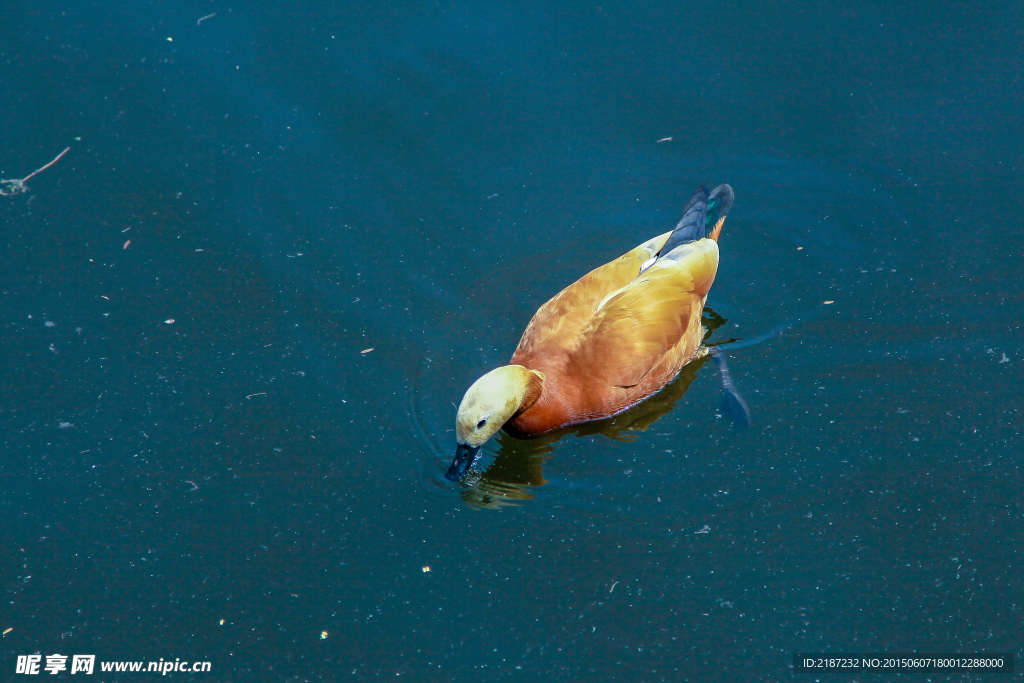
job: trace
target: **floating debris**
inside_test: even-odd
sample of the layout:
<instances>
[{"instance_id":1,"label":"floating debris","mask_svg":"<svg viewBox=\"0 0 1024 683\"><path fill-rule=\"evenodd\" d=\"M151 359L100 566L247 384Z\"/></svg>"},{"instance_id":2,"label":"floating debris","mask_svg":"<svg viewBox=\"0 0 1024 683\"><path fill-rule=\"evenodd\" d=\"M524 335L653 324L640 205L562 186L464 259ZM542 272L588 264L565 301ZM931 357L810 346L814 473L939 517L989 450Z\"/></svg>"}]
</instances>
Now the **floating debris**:
<instances>
[{"instance_id":1,"label":"floating debris","mask_svg":"<svg viewBox=\"0 0 1024 683\"><path fill-rule=\"evenodd\" d=\"M68 147L50 162L22 179L0 180L0 196L11 196L27 192L29 188L25 184L29 179L53 165L71 149ZM8 184L8 188L1 187Z\"/></svg>"}]
</instances>

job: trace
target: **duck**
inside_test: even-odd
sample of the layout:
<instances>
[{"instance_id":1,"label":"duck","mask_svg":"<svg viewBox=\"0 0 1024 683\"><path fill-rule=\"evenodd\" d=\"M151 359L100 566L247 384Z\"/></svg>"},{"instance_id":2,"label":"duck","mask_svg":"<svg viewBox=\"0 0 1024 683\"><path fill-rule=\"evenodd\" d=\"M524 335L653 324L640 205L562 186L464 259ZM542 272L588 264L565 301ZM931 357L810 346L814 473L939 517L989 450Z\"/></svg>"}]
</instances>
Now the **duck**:
<instances>
[{"instance_id":1,"label":"duck","mask_svg":"<svg viewBox=\"0 0 1024 683\"><path fill-rule=\"evenodd\" d=\"M676 228L650 239L616 259L589 272L542 305L530 320L509 362L484 374L467 389L456 414L456 452L445 477L460 482L480 455L480 448L502 429L515 438L534 437L577 424L612 417L660 391L675 378L683 366L704 354L702 317L705 302L716 275L719 261L718 239L735 195L732 188L725 183L709 191L705 185L695 189Z\"/></svg>"}]
</instances>

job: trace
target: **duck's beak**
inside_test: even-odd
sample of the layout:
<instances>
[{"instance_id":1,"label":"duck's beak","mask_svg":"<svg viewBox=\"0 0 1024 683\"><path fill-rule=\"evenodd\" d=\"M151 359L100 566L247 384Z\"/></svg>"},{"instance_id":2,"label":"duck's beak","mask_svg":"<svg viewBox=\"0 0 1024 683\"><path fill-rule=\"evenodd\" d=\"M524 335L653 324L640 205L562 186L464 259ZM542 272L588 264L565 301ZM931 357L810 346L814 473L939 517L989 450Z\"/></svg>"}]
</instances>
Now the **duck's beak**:
<instances>
[{"instance_id":1,"label":"duck's beak","mask_svg":"<svg viewBox=\"0 0 1024 683\"><path fill-rule=\"evenodd\" d=\"M448 480L455 481L461 480L475 460L481 447L473 447L463 444L458 444L455 456L445 476Z\"/></svg>"}]
</instances>

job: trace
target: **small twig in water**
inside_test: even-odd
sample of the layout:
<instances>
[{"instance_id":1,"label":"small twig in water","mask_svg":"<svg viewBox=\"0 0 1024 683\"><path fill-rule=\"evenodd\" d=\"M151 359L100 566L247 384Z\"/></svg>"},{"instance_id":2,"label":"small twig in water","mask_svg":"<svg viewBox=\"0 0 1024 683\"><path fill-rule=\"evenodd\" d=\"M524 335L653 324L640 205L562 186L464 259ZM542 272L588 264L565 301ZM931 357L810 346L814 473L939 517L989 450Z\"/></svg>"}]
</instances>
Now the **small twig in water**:
<instances>
[{"instance_id":1,"label":"small twig in water","mask_svg":"<svg viewBox=\"0 0 1024 683\"><path fill-rule=\"evenodd\" d=\"M9 187L0 187L0 196L11 196L27 192L28 190L25 184L27 181L39 173L45 170L54 164L70 150L69 146L50 162L22 179L14 179L10 180L4 179L0 179L0 185L8 185Z\"/></svg>"}]
</instances>

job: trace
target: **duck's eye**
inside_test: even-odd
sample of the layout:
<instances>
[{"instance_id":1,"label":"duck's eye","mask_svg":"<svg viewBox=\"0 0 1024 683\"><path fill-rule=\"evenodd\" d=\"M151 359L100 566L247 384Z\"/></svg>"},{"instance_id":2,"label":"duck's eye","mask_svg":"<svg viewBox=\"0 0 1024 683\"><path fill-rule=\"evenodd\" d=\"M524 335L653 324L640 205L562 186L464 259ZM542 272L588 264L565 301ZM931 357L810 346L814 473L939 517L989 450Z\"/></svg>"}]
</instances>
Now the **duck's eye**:
<instances>
[{"instance_id":1,"label":"duck's eye","mask_svg":"<svg viewBox=\"0 0 1024 683\"><path fill-rule=\"evenodd\" d=\"M477 429L479 429L483 427L486 423L486 419L482 419L484 420L479 421L477 425Z\"/></svg>"}]
</instances>

